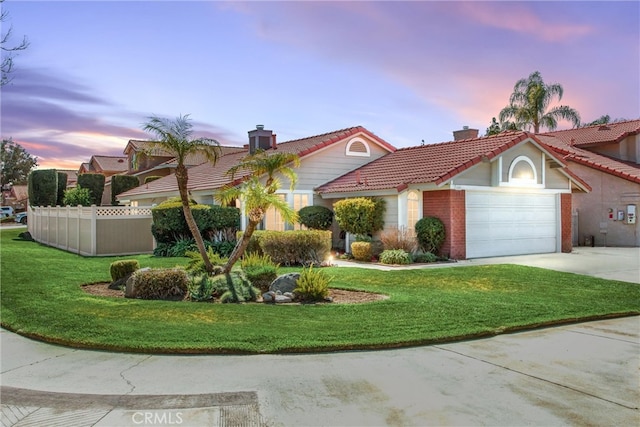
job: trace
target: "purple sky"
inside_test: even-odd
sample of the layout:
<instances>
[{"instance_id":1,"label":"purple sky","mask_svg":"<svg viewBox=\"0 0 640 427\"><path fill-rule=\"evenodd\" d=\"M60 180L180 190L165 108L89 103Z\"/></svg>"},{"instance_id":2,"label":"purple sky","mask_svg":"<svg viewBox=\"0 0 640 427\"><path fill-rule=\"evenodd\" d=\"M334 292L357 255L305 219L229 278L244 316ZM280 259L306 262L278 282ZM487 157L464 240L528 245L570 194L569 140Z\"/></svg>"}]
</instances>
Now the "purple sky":
<instances>
[{"instance_id":1,"label":"purple sky","mask_svg":"<svg viewBox=\"0 0 640 427\"><path fill-rule=\"evenodd\" d=\"M39 167L77 168L93 155L120 155L129 139L148 139L140 126L152 114L170 118L190 113L198 136L216 137L224 145L242 145L256 124L263 124L283 141L361 125L397 147L403 147L452 140L452 132L466 125L484 131L507 103L516 81L539 70L546 83L560 83L564 88L563 104L577 109L586 123L607 114L615 118L640 118L640 2L329 2L105 1L5 1L2 5L10 14L8 23L13 25L13 40L19 42L25 34L32 45L17 57L13 82L1 89L2 138L12 138L39 159Z\"/></svg>"}]
</instances>

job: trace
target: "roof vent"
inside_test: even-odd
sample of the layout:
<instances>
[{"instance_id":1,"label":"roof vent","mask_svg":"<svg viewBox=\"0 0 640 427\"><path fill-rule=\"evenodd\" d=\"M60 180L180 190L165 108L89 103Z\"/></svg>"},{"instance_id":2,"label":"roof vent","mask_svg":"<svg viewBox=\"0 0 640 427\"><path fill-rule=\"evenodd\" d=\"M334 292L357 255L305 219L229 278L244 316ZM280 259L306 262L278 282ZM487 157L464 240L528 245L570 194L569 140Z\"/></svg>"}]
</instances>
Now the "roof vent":
<instances>
[{"instance_id":1,"label":"roof vent","mask_svg":"<svg viewBox=\"0 0 640 427\"><path fill-rule=\"evenodd\" d=\"M118 159L118 163L123 163L124 161L124 159Z\"/></svg>"},{"instance_id":2,"label":"roof vent","mask_svg":"<svg viewBox=\"0 0 640 427\"><path fill-rule=\"evenodd\" d=\"M604 124L604 125L599 126L598 130L600 131L607 130L611 130L611 129L608 125Z\"/></svg>"},{"instance_id":3,"label":"roof vent","mask_svg":"<svg viewBox=\"0 0 640 427\"><path fill-rule=\"evenodd\" d=\"M260 124L258 124L257 126L256 124L256 129L259 130L264 130L264 125Z\"/></svg>"}]
</instances>

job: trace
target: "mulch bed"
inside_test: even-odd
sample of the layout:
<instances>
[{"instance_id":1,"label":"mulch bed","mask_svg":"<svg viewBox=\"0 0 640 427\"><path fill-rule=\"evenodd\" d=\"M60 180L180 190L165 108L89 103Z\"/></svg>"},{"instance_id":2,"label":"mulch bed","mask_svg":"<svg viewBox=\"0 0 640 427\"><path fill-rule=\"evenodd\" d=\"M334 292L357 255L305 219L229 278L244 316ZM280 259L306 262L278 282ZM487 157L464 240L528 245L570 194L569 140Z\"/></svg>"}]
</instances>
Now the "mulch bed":
<instances>
[{"instance_id":1,"label":"mulch bed","mask_svg":"<svg viewBox=\"0 0 640 427\"><path fill-rule=\"evenodd\" d=\"M333 299L333 303L342 304L364 303L382 300L389 297L385 295L367 292L338 289L329 289L329 296ZM86 284L81 286L82 290L93 295L105 297L109 297L124 298L124 291L120 290L113 290L108 288L110 282L99 282L97 283Z\"/></svg>"}]
</instances>

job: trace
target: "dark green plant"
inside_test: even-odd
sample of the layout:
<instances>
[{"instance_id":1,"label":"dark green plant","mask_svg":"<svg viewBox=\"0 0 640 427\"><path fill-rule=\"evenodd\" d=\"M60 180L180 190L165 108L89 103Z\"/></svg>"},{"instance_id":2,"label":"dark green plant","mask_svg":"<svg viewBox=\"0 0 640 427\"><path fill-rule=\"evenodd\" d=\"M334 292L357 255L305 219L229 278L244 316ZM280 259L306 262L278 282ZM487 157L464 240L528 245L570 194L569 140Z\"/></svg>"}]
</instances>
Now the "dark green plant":
<instances>
[{"instance_id":1,"label":"dark green plant","mask_svg":"<svg viewBox=\"0 0 640 427\"><path fill-rule=\"evenodd\" d=\"M404 265L412 263L412 259L411 255L407 252L401 249L393 249L391 250L384 250L380 255L379 259L381 263L386 264L392 264Z\"/></svg>"},{"instance_id":2,"label":"dark green plant","mask_svg":"<svg viewBox=\"0 0 640 427\"><path fill-rule=\"evenodd\" d=\"M63 200L64 202L64 194L67 187L67 181L68 177L66 173L61 172L57 172L57 188L56 205L60 206L64 206Z\"/></svg>"},{"instance_id":3,"label":"dark green plant","mask_svg":"<svg viewBox=\"0 0 640 427\"><path fill-rule=\"evenodd\" d=\"M419 263L431 263L436 262L440 259L435 254L428 252L424 253L416 254L413 257L414 262Z\"/></svg>"},{"instance_id":4,"label":"dark green plant","mask_svg":"<svg viewBox=\"0 0 640 427\"><path fill-rule=\"evenodd\" d=\"M138 260L132 259L134 260L119 260L111 263L110 268L110 274L113 282L124 278L130 275L141 268Z\"/></svg>"},{"instance_id":5,"label":"dark green plant","mask_svg":"<svg viewBox=\"0 0 640 427\"><path fill-rule=\"evenodd\" d=\"M260 255L256 253L245 253L245 254L241 261L241 267L249 281L254 286L258 288L262 292L268 291L271 283L278 277L278 271L279 265L273 262L270 256L266 255Z\"/></svg>"},{"instance_id":6,"label":"dark green plant","mask_svg":"<svg viewBox=\"0 0 640 427\"><path fill-rule=\"evenodd\" d=\"M313 265L308 268L304 268L301 273L297 281L294 291L295 298L303 302L317 302L325 300L329 293L329 284L332 279L322 269L313 269Z\"/></svg>"},{"instance_id":7,"label":"dark green plant","mask_svg":"<svg viewBox=\"0 0 640 427\"><path fill-rule=\"evenodd\" d=\"M77 186L88 189L91 195L91 205L101 206L102 196L104 191L105 181L105 176L101 174L93 173L86 173L78 175Z\"/></svg>"},{"instance_id":8,"label":"dark green plant","mask_svg":"<svg viewBox=\"0 0 640 427\"><path fill-rule=\"evenodd\" d=\"M213 300L213 283L211 279L206 272L200 275L190 276L187 286L188 286L188 290L189 300L198 302ZM199 256L199 253L195 252L198 256Z\"/></svg>"},{"instance_id":9,"label":"dark green plant","mask_svg":"<svg viewBox=\"0 0 640 427\"><path fill-rule=\"evenodd\" d=\"M315 205L313 206L308 206L303 208L298 211L298 218L299 223L310 229L321 230L329 230L332 226L334 214L329 208L323 206Z\"/></svg>"},{"instance_id":10,"label":"dark green plant","mask_svg":"<svg viewBox=\"0 0 640 427\"><path fill-rule=\"evenodd\" d=\"M197 250L194 239L190 238L181 238L172 244L168 251L168 256L173 257L184 257L187 252Z\"/></svg>"},{"instance_id":11,"label":"dark green plant","mask_svg":"<svg viewBox=\"0 0 640 427\"><path fill-rule=\"evenodd\" d=\"M135 271L132 276L134 284L136 298L147 299L176 300L182 300L188 291L188 279L186 271L182 269L154 269L146 270L143 269Z\"/></svg>"},{"instance_id":12,"label":"dark green plant","mask_svg":"<svg viewBox=\"0 0 640 427\"><path fill-rule=\"evenodd\" d=\"M184 256L190 259L189 260L186 270L193 274L202 274L207 273L205 264L199 252L193 250L189 250L184 253ZM214 251L212 247L207 247L207 255L211 263L214 267L214 274L221 274L221 267L227 260Z\"/></svg>"},{"instance_id":13,"label":"dark green plant","mask_svg":"<svg viewBox=\"0 0 640 427\"><path fill-rule=\"evenodd\" d=\"M56 169L42 169L30 171L28 178L28 192L29 202L31 206L55 206L57 201L57 196L58 186L57 181L58 175Z\"/></svg>"},{"instance_id":14,"label":"dark green plant","mask_svg":"<svg viewBox=\"0 0 640 427\"><path fill-rule=\"evenodd\" d=\"M232 271L232 272L215 276L210 280L213 284L213 291L214 295L219 296L221 302L226 303L238 303L256 301L260 293L260 289L254 288L241 271Z\"/></svg>"},{"instance_id":15,"label":"dark green plant","mask_svg":"<svg viewBox=\"0 0 640 427\"><path fill-rule=\"evenodd\" d=\"M63 204L66 206L91 206L92 202L90 191L88 189L78 186L64 191Z\"/></svg>"},{"instance_id":16,"label":"dark green plant","mask_svg":"<svg viewBox=\"0 0 640 427\"><path fill-rule=\"evenodd\" d=\"M131 175L115 175L111 177L111 204L117 207L118 203L116 196L124 192L137 187L140 185L138 177Z\"/></svg>"},{"instance_id":17,"label":"dark green plant","mask_svg":"<svg viewBox=\"0 0 640 427\"><path fill-rule=\"evenodd\" d=\"M424 252L438 253L446 237L444 224L439 218L433 217L424 217L416 222L415 228L418 244Z\"/></svg>"}]
</instances>

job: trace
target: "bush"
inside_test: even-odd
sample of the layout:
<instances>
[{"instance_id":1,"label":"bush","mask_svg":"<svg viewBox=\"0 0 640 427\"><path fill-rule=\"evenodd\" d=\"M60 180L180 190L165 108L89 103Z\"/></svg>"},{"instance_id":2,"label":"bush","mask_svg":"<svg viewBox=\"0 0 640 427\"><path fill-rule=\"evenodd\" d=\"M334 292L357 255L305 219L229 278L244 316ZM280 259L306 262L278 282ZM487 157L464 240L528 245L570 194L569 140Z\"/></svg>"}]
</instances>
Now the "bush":
<instances>
[{"instance_id":1,"label":"bush","mask_svg":"<svg viewBox=\"0 0 640 427\"><path fill-rule=\"evenodd\" d=\"M351 243L351 251L354 258L359 261L371 261L372 255L372 246L371 242L359 241Z\"/></svg>"},{"instance_id":2,"label":"bush","mask_svg":"<svg viewBox=\"0 0 640 427\"><path fill-rule=\"evenodd\" d=\"M30 206L55 206L57 201L58 184L57 183L58 175L56 169L42 169L31 171L28 177L28 195Z\"/></svg>"},{"instance_id":3,"label":"bush","mask_svg":"<svg viewBox=\"0 0 640 427\"><path fill-rule=\"evenodd\" d=\"M189 299L192 301L196 301L198 302L212 300L213 298L213 283L210 277L206 273L201 275L197 275L189 277L188 287Z\"/></svg>"},{"instance_id":4,"label":"bush","mask_svg":"<svg viewBox=\"0 0 640 427\"><path fill-rule=\"evenodd\" d=\"M64 194L67 187L67 183L68 177L66 173L61 172L57 172L57 186L56 205L63 206L64 204L63 199L64 201Z\"/></svg>"},{"instance_id":5,"label":"bush","mask_svg":"<svg viewBox=\"0 0 640 427\"><path fill-rule=\"evenodd\" d=\"M415 227L418 244L424 252L438 253L446 237L444 225L440 219L435 217L426 217L417 221Z\"/></svg>"},{"instance_id":6,"label":"bush","mask_svg":"<svg viewBox=\"0 0 640 427\"><path fill-rule=\"evenodd\" d=\"M134 283L136 298L147 299L174 300L182 300L188 291L188 279L186 271L182 269L151 269L149 270L143 269L135 271L132 276Z\"/></svg>"},{"instance_id":7,"label":"bush","mask_svg":"<svg viewBox=\"0 0 640 427\"><path fill-rule=\"evenodd\" d=\"M270 256L274 263L285 265L300 265L321 264L328 257L331 247L331 232L318 230L297 230L295 231L264 231L257 236L257 240L261 249L261 253Z\"/></svg>"},{"instance_id":8,"label":"bush","mask_svg":"<svg viewBox=\"0 0 640 427\"><path fill-rule=\"evenodd\" d=\"M382 243L384 250L393 250L400 249L406 252L411 252L415 251L417 244L415 237L406 227L393 227L383 231L380 235L380 240Z\"/></svg>"},{"instance_id":9,"label":"bush","mask_svg":"<svg viewBox=\"0 0 640 427\"><path fill-rule=\"evenodd\" d=\"M172 243L168 250L168 257L184 257L187 252L192 251L198 251L197 245L195 244L195 240L192 238L182 238Z\"/></svg>"},{"instance_id":10,"label":"bush","mask_svg":"<svg viewBox=\"0 0 640 427\"><path fill-rule=\"evenodd\" d=\"M146 176L144 180L144 184L146 184L152 182L161 178L163 177L161 176Z\"/></svg>"},{"instance_id":11,"label":"bush","mask_svg":"<svg viewBox=\"0 0 640 427\"><path fill-rule=\"evenodd\" d=\"M91 197L91 204L98 206L100 206L102 201L102 196L104 191L105 181L105 176L101 174L93 173L86 173L78 175L77 186L88 189L90 193Z\"/></svg>"},{"instance_id":12,"label":"bush","mask_svg":"<svg viewBox=\"0 0 640 427\"><path fill-rule=\"evenodd\" d=\"M436 262L440 259L435 254L428 252L420 254L415 254L413 258L415 263L431 263Z\"/></svg>"},{"instance_id":13,"label":"bush","mask_svg":"<svg viewBox=\"0 0 640 427\"><path fill-rule=\"evenodd\" d=\"M124 278L130 275L140 268L139 260L119 260L111 263L110 268L110 274L113 282Z\"/></svg>"},{"instance_id":14,"label":"bush","mask_svg":"<svg viewBox=\"0 0 640 427\"><path fill-rule=\"evenodd\" d=\"M380 255L380 262L384 264L397 264L402 265L411 264L412 260L411 255L407 252L401 249L394 249L390 250L384 250Z\"/></svg>"},{"instance_id":15,"label":"bush","mask_svg":"<svg viewBox=\"0 0 640 427\"><path fill-rule=\"evenodd\" d=\"M118 203L116 196L124 192L137 187L140 185L138 177L131 175L115 175L111 177L111 204L116 207Z\"/></svg>"},{"instance_id":16,"label":"bush","mask_svg":"<svg viewBox=\"0 0 640 427\"><path fill-rule=\"evenodd\" d=\"M331 280L323 270L315 269L315 271L311 265L308 269L303 269L296 283L294 294L296 299L305 302L313 302L322 301L329 295L329 288L328 286Z\"/></svg>"},{"instance_id":17,"label":"bush","mask_svg":"<svg viewBox=\"0 0 640 427\"><path fill-rule=\"evenodd\" d=\"M64 192L63 204L66 206L91 206L92 202L90 191L88 189L77 186L77 187L69 189Z\"/></svg>"},{"instance_id":18,"label":"bush","mask_svg":"<svg viewBox=\"0 0 640 427\"><path fill-rule=\"evenodd\" d=\"M256 288L251 285L242 272L234 271L228 274L215 276L211 280L213 287L213 294L220 297L221 302L226 303L238 303L250 301L256 301L261 292Z\"/></svg>"},{"instance_id":19,"label":"bush","mask_svg":"<svg viewBox=\"0 0 640 427\"><path fill-rule=\"evenodd\" d=\"M336 219L341 229L353 234L368 234L372 232L373 224L373 217L375 209L375 205L370 199L364 198L352 198L339 201L333 204Z\"/></svg>"},{"instance_id":20,"label":"bush","mask_svg":"<svg viewBox=\"0 0 640 427\"><path fill-rule=\"evenodd\" d=\"M308 206L299 210L298 214L299 218L299 223L310 229L321 230L328 230L332 227L334 213L330 209L323 206Z\"/></svg>"},{"instance_id":21,"label":"bush","mask_svg":"<svg viewBox=\"0 0 640 427\"><path fill-rule=\"evenodd\" d=\"M241 262L241 267L249 281L254 286L258 288L262 292L267 292L271 283L278 277L278 265L274 263L268 255L259 255L255 253L249 253L244 256Z\"/></svg>"},{"instance_id":22,"label":"bush","mask_svg":"<svg viewBox=\"0 0 640 427\"><path fill-rule=\"evenodd\" d=\"M184 256L190 259L186 268L191 274L202 274L207 273L205 265L201 255L197 250L193 251L189 250L185 252ZM218 254L217 255L211 247L207 247L207 255L214 268L213 274L219 274L222 270L221 266L225 264L227 260L223 258Z\"/></svg>"}]
</instances>

